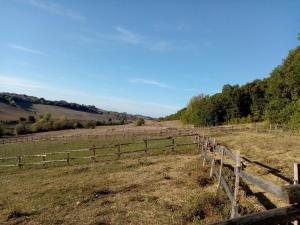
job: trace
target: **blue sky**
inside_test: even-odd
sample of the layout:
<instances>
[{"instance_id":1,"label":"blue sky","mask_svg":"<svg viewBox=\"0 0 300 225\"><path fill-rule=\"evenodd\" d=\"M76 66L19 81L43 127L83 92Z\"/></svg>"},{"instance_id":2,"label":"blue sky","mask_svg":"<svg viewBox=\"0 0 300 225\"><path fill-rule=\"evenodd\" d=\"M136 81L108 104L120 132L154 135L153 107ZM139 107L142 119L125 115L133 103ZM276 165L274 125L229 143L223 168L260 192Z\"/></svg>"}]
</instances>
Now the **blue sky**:
<instances>
[{"instance_id":1,"label":"blue sky","mask_svg":"<svg viewBox=\"0 0 300 225\"><path fill-rule=\"evenodd\" d=\"M0 0L0 91L15 92L58 100L62 99L85 104L92 104L103 109L154 116L161 116L173 113L185 106L191 97L200 93L211 94L221 91L223 84L243 84L258 78L266 77L276 65L280 64L283 58L287 55L289 50L300 44L295 37L300 31L300 1L272 0L234 1L200 0L176 1L172 0L156 1L136 0L118 1L92 0L86 1L72 0Z\"/></svg>"}]
</instances>

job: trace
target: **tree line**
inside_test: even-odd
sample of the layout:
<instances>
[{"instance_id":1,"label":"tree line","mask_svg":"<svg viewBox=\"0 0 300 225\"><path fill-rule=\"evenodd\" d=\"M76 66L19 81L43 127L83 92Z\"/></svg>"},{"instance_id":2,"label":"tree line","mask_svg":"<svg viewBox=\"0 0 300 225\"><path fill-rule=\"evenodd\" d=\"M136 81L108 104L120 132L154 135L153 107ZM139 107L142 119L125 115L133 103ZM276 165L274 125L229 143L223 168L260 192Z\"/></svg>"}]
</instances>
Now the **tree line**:
<instances>
[{"instance_id":1,"label":"tree line","mask_svg":"<svg viewBox=\"0 0 300 225\"><path fill-rule=\"evenodd\" d=\"M298 47L290 51L287 57L283 60L282 64L273 69L269 76L264 79L258 79L244 85L231 85L227 84L223 86L222 92L210 96L202 94L194 97L190 100L186 108L181 109L176 113L166 117L163 119L170 120L179 119L185 123L193 124L197 126L207 126L227 124L266 121L278 124L289 124L291 127L300 125L300 45Z\"/></svg>"}]
</instances>

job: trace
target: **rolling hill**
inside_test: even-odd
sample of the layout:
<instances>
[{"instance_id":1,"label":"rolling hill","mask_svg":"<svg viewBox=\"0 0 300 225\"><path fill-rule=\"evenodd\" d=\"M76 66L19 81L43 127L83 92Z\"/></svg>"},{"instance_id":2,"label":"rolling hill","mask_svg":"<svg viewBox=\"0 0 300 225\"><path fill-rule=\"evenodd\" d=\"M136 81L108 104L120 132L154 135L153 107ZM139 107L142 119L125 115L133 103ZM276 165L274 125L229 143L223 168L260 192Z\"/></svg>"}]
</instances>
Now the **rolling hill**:
<instances>
[{"instance_id":1,"label":"rolling hill","mask_svg":"<svg viewBox=\"0 0 300 225\"><path fill-rule=\"evenodd\" d=\"M0 121L15 121L22 117L27 118L28 116L32 116L37 117L47 112L51 114L53 118L60 118L64 117L68 119L74 119L82 121L92 120L99 121L106 121L110 120L115 121L125 120L129 122L132 121L141 116L115 112L99 109L94 106L83 105L75 103L71 103L64 101L54 101L46 100L43 98L12 93L0 93ZM148 116L147 119L151 119Z\"/></svg>"}]
</instances>

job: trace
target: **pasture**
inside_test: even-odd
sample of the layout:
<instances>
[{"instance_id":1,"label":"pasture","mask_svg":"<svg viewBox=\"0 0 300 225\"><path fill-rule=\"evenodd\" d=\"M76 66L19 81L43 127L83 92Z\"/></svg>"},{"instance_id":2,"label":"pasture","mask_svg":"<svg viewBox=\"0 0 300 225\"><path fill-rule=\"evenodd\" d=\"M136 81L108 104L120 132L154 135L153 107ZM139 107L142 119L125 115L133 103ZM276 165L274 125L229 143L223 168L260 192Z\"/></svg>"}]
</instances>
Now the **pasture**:
<instances>
[{"instance_id":1,"label":"pasture","mask_svg":"<svg viewBox=\"0 0 300 225\"><path fill-rule=\"evenodd\" d=\"M26 165L20 169L16 168L1 168L0 175L1 184L0 199L0 222L4 224L204 224L225 219L230 216L230 203L225 195L221 192L215 197L216 180L209 178L209 168L202 168L202 158L199 153L196 145L179 146L180 143L192 143L191 137L176 138L176 150L172 152L171 139L158 140L152 143L153 149L149 151L123 155L119 159L116 154L106 159L100 158L95 161L88 159L72 159L69 166L64 163L41 165ZM299 161L300 143L300 137L284 135L277 135L265 133L257 133L253 131L238 131L233 132L213 132L217 142L227 146L234 151L241 150L241 156L248 159L247 169L267 179L280 184L290 183L293 179L293 163ZM117 138L100 137L94 138L81 138L65 140L44 141L9 144L0 146L0 156L12 156L18 154L40 154L46 152L55 152L75 149L88 148L93 145L99 146L123 143L142 140L142 136L134 139L122 135ZM281 201L250 186L252 192L251 196L241 196L242 213L246 214L285 205ZM122 148L123 152L143 148L143 142ZM97 154L117 153L117 148L99 149ZM88 153L75 153L81 157Z\"/></svg>"}]
</instances>

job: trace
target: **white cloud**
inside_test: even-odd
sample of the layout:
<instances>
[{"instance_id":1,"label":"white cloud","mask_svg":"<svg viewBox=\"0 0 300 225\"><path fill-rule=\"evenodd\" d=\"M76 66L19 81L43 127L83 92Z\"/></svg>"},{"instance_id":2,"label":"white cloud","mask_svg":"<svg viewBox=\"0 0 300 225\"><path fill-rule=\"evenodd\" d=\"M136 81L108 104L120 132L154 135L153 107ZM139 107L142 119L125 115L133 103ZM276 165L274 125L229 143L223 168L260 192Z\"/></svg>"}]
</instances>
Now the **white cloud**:
<instances>
[{"instance_id":1,"label":"white cloud","mask_svg":"<svg viewBox=\"0 0 300 225\"><path fill-rule=\"evenodd\" d=\"M5 75L1 74L0 77L0 87L3 88L10 88L35 89L43 89L44 87L43 85L37 82L31 81L23 78L17 77L13 77L10 75Z\"/></svg>"},{"instance_id":2,"label":"white cloud","mask_svg":"<svg viewBox=\"0 0 300 225\"><path fill-rule=\"evenodd\" d=\"M41 51L33 49L19 45L13 44L8 44L7 46L10 48L20 51L31 53L34 54L43 55L45 54Z\"/></svg>"},{"instance_id":3,"label":"white cloud","mask_svg":"<svg viewBox=\"0 0 300 225\"><path fill-rule=\"evenodd\" d=\"M68 17L69 19L82 21L85 20L85 17L79 14L79 13L67 8L66 8L59 4L54 3L50 1L42 0L16 0L19 2L33 6L44 10L57 15Z\"/></svg>"},{"instance_id":4,"label":"white cloud","mask_svg":"<svg viewBox=\"0 0 300 225\"><path fill-rule=\"evenodd\" d=\"M130 79L129 82L132 83L137 83L151 85L156 86L162 88L175 88L171 86L161 82L153 80L150 80L138 78L133 78L135 79Z\"/></svg>"},{"instance_id":5,"label":"white cloud","mask_svg":"<svg viewBox=\"0 0 300 225\"><path fill-rule=\"evenodd\" d=\"M118 32L118 36L117 34L116 38L126 43L131 44L135 44L133 45L139 44L143 44L144 42L144 38L140 35L133 32L123 27L119 26L118 26L114 29Z\"/></svg>"},{"instance_id":6,"label":"white cloud","mask_svg":"<svg viewBox=\"0 0 300 225\"><path fill-rule=\"evenodd\" d=\"M110 34L103 34L97 35L99 38L105 41L121 43L125 44L130 45L140 46L152 51L163 52L178 50L187 50L195 48L196 46L185 40L183 41L166 40L159 38L151 37L144 35L140 34L122 26L115 26L114 29L115 32ZM87 38L84 38L83 40L81 36L78 38L86 42ZM88 38L89 39L94 39L92 38Z\"/></svg>"}]
</instances>

